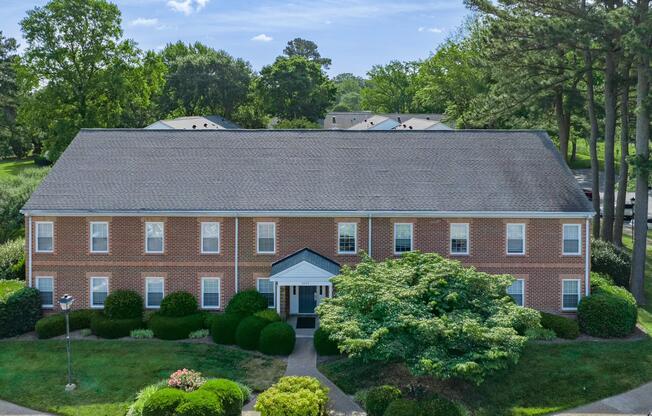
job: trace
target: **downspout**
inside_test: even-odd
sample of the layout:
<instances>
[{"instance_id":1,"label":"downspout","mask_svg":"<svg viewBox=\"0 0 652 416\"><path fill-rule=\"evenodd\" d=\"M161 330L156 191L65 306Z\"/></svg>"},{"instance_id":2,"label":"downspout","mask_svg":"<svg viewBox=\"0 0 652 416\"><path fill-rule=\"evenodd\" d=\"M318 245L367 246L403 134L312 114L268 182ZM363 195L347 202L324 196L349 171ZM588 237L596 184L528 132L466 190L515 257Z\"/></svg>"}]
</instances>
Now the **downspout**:
<instances>
[{"instance_id":1,"label":"downspout","mask_svg":"<svg viewBox=\"0 0 652 416\"><path fill-rule=\"evenodd\" d=\"M368 214L368 253L369 257L372 257L372 221L371 214Z\"/></svg>"},{"instance_id":2,"label":"downspout","mask_svg":"<svg viewBox=\"0 0 652 416\"><path fill-rule=\"evenodd\" d=\"M588 296L590 295L590 271L589 273L590 265L590 251L591 249L590 244L589 221L588 217L585 221L585 295Z\"/></svg>"},{"instance_id":3,"label":"downspout","mask_svg":"<svg viewBox=\"0 0 652 416\"><path fill-rule=\"evenodd\" d=\"M235 217L235 231L234 254L234 263L235 285L235 293L239 293L239 282L238 261L238 242L239 230L238 232L239 226L239 219L237 215Z\"/></svg>"},{"instance_id":4,"label":"downspout","mask_svg":"<svg viewBox=\"0 0 652 416\"><path fill-rule=\"evenodd\" d=\"M28 287L33 287L32 284L32 217L28 215Z\"/></svg>"}]
</instances>

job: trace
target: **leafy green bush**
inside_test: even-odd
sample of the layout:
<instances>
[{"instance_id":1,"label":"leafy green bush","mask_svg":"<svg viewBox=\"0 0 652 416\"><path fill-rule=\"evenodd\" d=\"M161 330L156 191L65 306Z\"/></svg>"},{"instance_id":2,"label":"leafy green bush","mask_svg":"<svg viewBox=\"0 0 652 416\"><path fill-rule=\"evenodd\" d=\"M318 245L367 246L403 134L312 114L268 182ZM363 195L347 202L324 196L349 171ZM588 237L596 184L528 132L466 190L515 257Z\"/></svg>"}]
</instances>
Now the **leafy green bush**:
<instances>
[{"instance_id":1,"label":"leafy green bush","mask_svg":"<svg viewBox=\"0 0 652 416\"><path fill-rule=\"evenodd\" d=\"M208 337L209 333L209 330L207 329L201 329L199 330L198 330L191 332L188 336L189 339L199 339L203 338Z\"/></svg>"},{"instance_id":2,"label":"leafy green bush","mask_svg":"<svg viewBox=\"0 0 652 416\"><path fill-rule=\"evenodd\" d=\"M596 291L600 290L600 288L605 287L614 286L615 284L613 280L609 275L601 273L591 272L590 275L590 284L592 293Z\"/></svg>"},{"instance_id":3,"label":"leafy green bush","mask_svg":"<svg viewBox=\"0 0 652 416\"><path fill-rule=\"evenodd\" d=\"M144 403L142 412L142 416L175 416L175 412L178 406L186 401L186 393L177 389L167 387L158 390L151 395Z\"/></svg>"},{"instance_id":4,"label":"leafy green bush","mask_svg":"<svg viewBox=\"0 0 652 416\"><path fill-rule=\"evenodd\" d=\"M10 280L14 279L19 280L25 280L25 260L24 258L25 242L24 238L17 238L17 239L0 244L0 280Z\"/></svg>"},{"instance_id":5,"label":"leafy green bush","mask_svg":"<svg viewBox=\"0 0 652 416\"><path fill-rule=\"evenodd\" d=\"M552 330L556 335L558 337L566 339L576 339L580 333L578 322L576 320L561 316L544 312L540 312L541 316L541 326L546 329Z\"/></svg>"},{"instance_id":6,"label":"leafy green bush","mask_svg":"<svg viewBox=\"0 0 652 416\"><path fill-rule=\"evenodd\" d=\"M319 381L313 377L301 376L288 376L280 378L278 382L259 395L256 402L255 410L260 411L262 416L276 416L280 415L289 416L324 416L327 414L328 392L329 389L321 385Z\"/></svg>"},{"instance_id":7,"label":"leafy green bush","mask_svg":"<svg viewBox=\"0 0 652 416\"><path fill-rule=\"evenodd\" d=\"M396 387L388 385L383 385L377 387L371 388L367 393L364 405L369 416L383 416L389 404L401 398L401 391Z\"/></svg>"},{"instance_id":8,"label":"leafy green bush","mask_svg":"<svg viewBox=\"0 0 652 416\"><path fill-rule=\"evenodd\" d=\"M250 350L254 350L258 348L261 331L270 323L268 321L262 318L254 316L248 316L241 321L236 330L235 337L237 345L244 349Z\"/></svg>"},{"instance_id":9,"label":"leafy green bush","mask_svg":"<svg viewBox=\"0 0 652 416\"><path fill-rule=\"evenodd\" d=\"M136 400L129 407L126 416L142 416L143 412L143 408L145 403L152 395L166 386L166 381L161 381L161 382L147 386L139 391L136 396Z\"/></svg>"},{"instance_id":10,"label":"leafy green bush","mask_svg":"<svg viewBox=\"0 0 652 416\"><path fill-rule=\"evenodd\" d=\"M263 328L260 334L258 346L260 352L271 355L290 355L294 349L296 338L295 330L289 324L282 322L273 322Z\"/></svg>"},{"instance_id":11,"label":"leafy green bush","mask_svg":"<svg viewBox=\"0 0 652 416\"><path fill-rule=\"evenodd\" d=\"M227 379L212 379L207 381L201 386L199 390L204 390L213 393L218 399L224 411L224 416L240 416L244 402L244 397L239 385L235 382Z\"/></svg>"},{"instance_id":12,"label":"leafy green bush","mask_svg":"<svg viewBox=\"0 0 652 416\"><path fill-rule=\"evenodd\" d=\"M210 330L212 326L213 320L214 320L216 316L220 315L220 314L207 311L201 311L200 313L202 314L203 318L203 328L206 329Z\"/></svg>"},{"instance_id":13,"label":"leafy green bush","mask_svg":"<svg viewBox=\"0 0 652 416\"><path fill-rule=\"evenodd\" d=\"M219 344L230 345L235 344L236 340L235 336L237 328L242 319L239 315L226 313L217 315L212 319L211 334L214 342Z\"/></svg>"},{"instance_id":14,"label":"leafy green bush","mask_svg":"<svg viewBox=\"0 0 652 416\"><path fill-rule=\"evenodd\" d=\"M135 329L130 332L130 337L136 339L150 339L154 337L154 334L152 330L148 329Z\"/></svg>"},{"instance_id":15,"label":"leafy green bush","mask_svg":"<svg viewBox=\"0 0 652 416\"><path fill-rule=\"evenodd\" d=\"M340 353L337 345L334 341L330 340L329 335L323 328L319 327L314 333L313 338L314 347L318 354L324 356L339 355Z\"/></svg>"},{"instance_id":16,"label":"leafy green bush","mask_svg":"<svg viewBox=\"0 0 652 416\"><path fill-rule=\"evenodd\" d=\"M592 295L583 298L579 304L577 314L580 327L583 333L598 337L625 337L631 334L635 329L637 318L637 304L632 294L622 287L613 286L611 287L602 287Z\"/></svg>"},{"instance_id":17,"label":"leafy green bush","mask_svg":"<svg viewBox=\"0 0 652 416\"><path fill-rule=\"evenodd\" d=\"M23 216L19 211L25 204L32 193L37 187L50 170L46 168L31 168L22 170L18 175L0 178L0 243L24 236L24 220Z\"/></svg>"},{"instance_id":18,"label":"leafy green bush","mask_svg":"<svg viewBox=\"0 0 652 416\"><path fill-rule=\"evenodd\" d=\"M37 321L41 318L42 314L40 295L37 289L25 287L24 281L14 280L0 280L0 338L15 336L33 330Z\"/></svg>"},{"instance_id":19,"label":"leafy green bush","mask_svg":"<svg viewBox=\"0 0 652 416\"><path fill-rule=\"evenodd\" d=\"M203 315L199 313L181 317L173 317L163 316L159 314L153 314L148 321L148 328L154 332L154 336L161 339L170 340L184 339L188 338L190 333L202 329L203 323Z\"/></svg>"},{"instance_id":20,"label":"leafy green bush","mask_svg":"<svg viewBox=\"0 0 652 416\"><path fill-rule=\"evenodd\" d=\"M210 392L206 391L198 390L187 394L183 403L180 404L176 409L175 416L225 416L224 410L220 402L216 396Z\"/></svg>"},{"instance_id":21,"label":"leafy green bush","mask_svg":"<svg viewBox=\"0 0 652 416\"><path fill-rule=\"evenodd\" d=\"M169 294L162 299L159 312L160 316L171 317L183 317L197 313L198 309L198 305L197 301L193 295L184 291L177 291Z\"/></svg>"},{"instance_id":22,"label":"leafy green bush","mask_svg":"<svg viewBox=\"0 0 652 416\"><path fill-rule=\"evenodd\" d=\"M611 277L616 284L623 287L628 287L631 267L631 258L629 254L622 249L617 247L611 243L601 240L593 240L591 243L591 270L597 273L604 273Z\"/></svg>"},{"instance_id":23,"label":"leafy green bush","mask_svg":"<svg viewBox=\"0 0 652 416\"><path fill-rule=\"evenodd\" d=\"M266 310L259 311L255 313L254 312L254 316L257 316L267 320L270 322L277 322L283 320L280 316L275 310L271 309L264 309Z\"/></svg>"},{"instance_id":24,"label":"leafy green bush","mask_svg":"<svg viewBox=\"0 0 652 416\"><path fill-rule=\"evenodd\" d=\"M37 321L35 327L36 332L39 339L46 339L65 334L66 329L65 324L65 317L61 314L52 314L54 315L49 315Z\"/></svg>"},{"instance_id":25,"label":"leafy green bush","mask_svg":"<svg viewBox=\"0 0 652 416\"><path fill-rule=\"evenodd\" d=\"M466 414L459 405L447 399L437 395L436 395L428 399L417 402L419 410L418 416L463 416Z\"/></svg>"},{"instance_id":26,"label":"leafy green bush","mask_svg":"<svg viewBox=\"0 0 652 416\"><path fill-rule=\"evenodd\" d=\"M245 404L249 402L251 398L252 392L251 388L244 384L239 382L236 382L241 391L243 399L243 403Z\"/></svg>"},{"instance_id":27,"label":"leafy green bush","mask_svg":"<svg viewBox=\"0 0 652 416\"><path fill-rule=\"evenodd\" d=\"M104 314L111 319L142 319L143 313L143 299L139 294L134 291L124 290L118 290L108 295L105 300L104 309Z\"/></svg>"},{"instance_id":28,"label":"leafy green bush","mask_svg":"<svg viewBox=\"0 0 652 416\"><path fill-rule=\"evenodd\" d=\"M525 336L530 340L551 340L556 338L556 334L553 330L544 328L531 328L525 331Z\"/></svg>"},{"instance_id":29,"label":"leafy green bush","mask_svg":"<svg viewBox=\"0 0 652 416\"><path fill-rule=\"evenodd\" d=\"M229 302L225 310L226 314L231 313L245 317L253 314L257 312L268 308L267 299L261 294L255 290L247 290L236 294Z\"/></svg>"},{"instance_id":30,"label":"leafy green bush","mask_svg":"<svg viewBox=\"0 0 652 416\"><path fill-rule=\"evenodd\" d=\"M120 338L129 336L132 330L142 328L143 323L141 318L119 319L114 319L108 318L104 313L97 313L91 320L91 329L94 335L102 338L111 339Z\"/></svg>"},{"instance_id":31,"label":"leafy green bush","mask_svg":"<svg viewBox=\"0 0 652 416\"><path fill-rule=\"evenodd\" d=\"M90 328L92 319L99 311L91 309L79 309L69 312L69 322L71 331L73 331L86 328Z\"/></svg>"},{"instance_id":32,"label":"leafy green bush","mask_svg":"<svg viewBox=\"0 0 652 416\"><path fill-rule=\"evenodd\" d=\"M404 399L398 399L391 402L387 407L382 416L417 416L422 414L416 401Z\"/></svg>"}]
</instances>

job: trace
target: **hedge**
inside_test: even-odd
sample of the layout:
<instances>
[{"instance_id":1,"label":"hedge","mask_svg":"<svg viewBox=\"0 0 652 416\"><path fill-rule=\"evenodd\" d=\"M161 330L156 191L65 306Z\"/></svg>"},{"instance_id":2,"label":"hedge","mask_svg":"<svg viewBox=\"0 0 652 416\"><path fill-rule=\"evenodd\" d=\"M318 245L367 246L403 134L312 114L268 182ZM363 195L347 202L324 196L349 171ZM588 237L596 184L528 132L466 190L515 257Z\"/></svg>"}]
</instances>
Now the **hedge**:
<instances>
[{"instance_id":1,"label":"hedge","mask_svg":"<svg viewBox=\"0 0 652 416\"><path fill-rule=\"evenodd\" d=\"M236 344L244 349L250 350L254 350L258 348L261 331L270 323L268 321L262 318L254 316L248 316L241 321L236 330L235 336Z\"/></svg>"},{"instance_id":2,"label":"hedge","mask_svg":"<svg viewBox=\"0 0 652 416\"><path fill-rule=\"evenodd\" d=\"M466 414L459 405L447 399L437 395L436 395L428 399L418 402L418 406L420 411L420 415L425 416L463 416Z\"/></svg>"},{"instance_id":3,"label":"hedge","mask_svg":"<svg viewBox=\"0 0 652 416\"><path fill-rule=\"evenodd\" d=\"M154 337L162 339L169 340L186 339L192 331L193 332L202 329L204 316L199 313L187 316L179 317L173 317L163 316L155 312L150 318L147 324L148 328L154 332Z\"/></svg>"},{"instance_id":4,"label":"hedge","mask_svg":"<svg viewBox=\"0 0 652 416\"><path fill-rule=\"evenodd\" d=\"M25 257L24 259L25 241L22 237L17 239L0 244L0 280L25 280Z\"/></svg>"},{"instance_id":5,"label":"hedge","mask_svg":"<svg viewBox=\"0 0 652 416\"><path fill-rule=\"evenodd\" d=\"M238 383L227 379L212 379L207 381L201 386L199 390L207 391L214 394L218 399L224 411L224 416L240 416L245 399Z\"/></svg>"},{"instance_id":6,"label":"hedge","mask_svg":"<svg viewBox=\"0 0 652 416\"><path fill-rule=\"evenodd\" d=\"M36 324L35 328L38 338L45 339L63 335L66 333L65 321L65 315L62 313L58 313L47 316L39 320ZM70 330L73 331L88 328L90 328L92 319L98 312L90 309L71 310L69 317Z\"/></svg>"},{"instance_id":7,"label":"hedge","mask_svg":"<svg viewBox=\"0 0 652 416\"><path fill-rule=\"evenodd\" d=\"M175 414L176 408L186 400L186 393L178 389L167 387L168 388L163 388L155 392L144 404L142 414L144 416L174 416Z\"/></svg>"},{"instance_id":8,"label":"hedge","mask_svg":"<svg viewBox=\"0 0 652 416\"><path fill-rule=\"evenodd\" d=\"M603 273L609 275L617 285L624 287L628 287L631 267L631 258L629 254L622 249L617 247L611 243L601 240L593 240L591 243L591 270L598 273Z\"/></svg>"},{"instance_id":9,"label":"hedge","mask_svg":"<svg viewBox=\"0 0 652 416\"><path fill-rule=\"evenodd\" d=\"M218 398L213 394L211 392L200 389L186 394L183 402L177 406L174 416L225 416L226 414Z\"/></svg>"},{"instance_id":10,"label":"hedge","mask_svg":"<svg viewBox=\"0 0 652 416\"><path fill-rule=\"evenodd\" d=\"M274 310L272 309L264 309L266 310L259 311L255 313L254 312L254 316L257 316L267 320L270 322L278 322L282 320L281 316Z\"/></svg>"},{"instance_id":11,"label":"hedge","mask_svg":"<svg viewBox=\"0 0 652 416\"><path fill-rule=\"evenodd\" d=\"M184 291L179 291L171 293L163 298L161 302L159 313L161 316L170 317L182 317L195 314L198 310L198 305L197 301L193 295Z\"/></svg>"},{"instance_id":12,"label":"hedge","mask_svg":"<svg viewBox=\"0 0 652 416\"><path fill-rule=\"evenodd\" d=\"M337 355L341 354L335 341L330 340L328 332L327 332L320 327L314 333L313 338L313 342L315 349L319 355L326 356Z\"/></svg>"},{"instance_id":13,"label":"hedge","mask_svg":"<svg viewBox=\"0 0 652 416\"><path fill-rule=\"evenodd\" d=\"M364 405L369 416L383 416L389 404L396 400L400 399L401 395L401 391L396 387L388 385L383 385L381 386L373 387L367 393Z\"/></svg>"},{"instance_id":14,"label":"hedge","mask_svg":"<svg viewBox=\"0 0 652 416\"><path fill-rule=\"evenodd\" d=\"M602 287L593 294L582 299L578 307L578 318L581 331L587 334L598 337L625 337L631 334L635 329L637 318L637 305L635 299L632 294L623 288L615 286L607 287Z\"/></svg>"},{"instance_id":15,"label":"hedge","mask_svg":"<svg viewBox=\"0 0 652 416\"><path fill-rule=\"evenodd\" d=\"M321 385L319 381L313 377L301 376L287 376L279 379L279 381L258 396L255 406L255 410L260 411L262 416L294 415L309 416L325 416L327 413L328 393L329 389Z\"/></svg>"},{"instance_id":16,"label":"hedge","mask_svg":"<svg viewBox=\"0 0 652 416\"><path fill-rule=\"evenodd\" d=\"M273 322L263 328L260 334L258 345L260 352L272 355L290 355L294 349L296 340L296 336L294 328L289 324L282 322Z\"/></svg>"},{"instance_id":17,"label":"hedge","mask_svg":"<svg viewBox=\"0 0 652 416\"><path fill-rule=\"evenodd\" d=\"M211 335L215 343L227 345L235 344L236 340L235 336L237 328L241 320L242 320L240 316L235 314L217 314L212 320L211 331Z\"/></svg>"},{"instance_id":18,"label":"hedge","mask_svg":"<svg viewBox=\"0 0 652 416\"><path fill-rule=\"evenodd\" d=\"M541 324L543 328L554 331L557 337L568 339L574 339L578 337L580 333L578 322L576 320L544 312L540 312L541 316Z\"/></svg>"},{"instance_id":19,"label":"hedge","mask_svg":"<svg viewBox=\"0 0 652 416\"><path fill-rule=\"evenodd\" d=\"M226 313L233 313L245 317L253 314L257 312L268 308L267 299L261 294L255 290L247 290L236 294L229 302L225 310Z\"/></svg>"},{"instance_id":20,"label":"hedge","mask_svg":"<svg viewBox=\"0 0 652 416\"><path fill-rule=\"evenodd\" d=\"M399 399L391 402L386 409L382 416L418 416L422 414L420 410L419 406L416 401L404 399Z\"/></svg>"},{"instance_id":21,"label":"hedge","mask_svg":"<svg viewBox=\"0 0 652 416\"><path fill-rule=\"evenodd\" d=\"M111 319L142 319L143 313L143 297L134 291L124 290L119 290L109 294L105 300L104 307L104 314Z\"/></svg>"},{"instance_id":22,"label":"hedge","mask_svg":"<svg viewBox=\"0 0 652 416\"><path fill-rule=\"evenodd\" d=\"M0 283L0 338L15 336L28 332L34 329L35 325L42 315L41 303L39 291L33 288L28 288L24 286L24 282L16 280L2 280Z\"/></svg>"},{"instance_id":23,"label":"hedge","mask_svg":"<svg viewBox=\"0 0 652 416\"><path fill-rule=\"evenodd\" d=\"M143 326L142 318L118 319L114 319L108 318L104 313L97 313L91 320L91 330L94 335L102 338L113 339L117 338L128 337L132 330L142 328Z\"/></svg>"}]
</instances>

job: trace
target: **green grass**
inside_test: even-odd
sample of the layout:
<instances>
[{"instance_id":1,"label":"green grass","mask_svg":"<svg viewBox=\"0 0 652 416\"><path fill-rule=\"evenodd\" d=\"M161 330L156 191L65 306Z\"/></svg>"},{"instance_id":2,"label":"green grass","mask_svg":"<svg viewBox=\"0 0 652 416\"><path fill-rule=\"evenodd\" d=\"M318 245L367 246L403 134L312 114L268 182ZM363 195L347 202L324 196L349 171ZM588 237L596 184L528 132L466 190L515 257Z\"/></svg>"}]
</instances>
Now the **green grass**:
<instances>
[{"instance_id":1,"label":"green grass","mask_svg":"<svg viewBox=\"0 0 652 416\"><path fill-rule=\"evenodd\" d=\"M652 335L652 247L648 244L647 249L645 273L644 292L648 304L638 307L638 323L645 327L648 333ZM631 236L623 233L623 243L624 247L631 251L633 246L633 241ZM650 238L651 231L648 231L648 238Z\"/></svg>"},{"instance_id":2,"label":"green grass","mask_svg":"<svg viewBox=\"0 0 652 416\"><path fill-rule=\"evenodd\" d=\"M16 159L9 160L0 160L0 179L4 177L16 176L23 170L29 168L33 168L37 167L31 159L18 160Z\"/></svg>"},{"instance_id":3,"label":"green grass","mask_svg":"<svg viewBox=\"0 0 652 416\"><path fill-rule=\"evenodd\" d=\"M652 339L633 342L582 342L558 344L528 344L518 364L493 375L478 387L462 382L438 382L430 378L415 379L408 374L404 366L398 365L363 364L344 358L320 365L320 370L347 393L352 394L361 389L382 384L393 384L404 387L417 381L446 396L462 403L475 415L538 415L572 408L632 389L652 379Z\"/></svg>"},{"instance_id":4,"label":"green grass","mask_svg":"<svg viewBox=\"0 0 652 416\"><path fill-rule=\"evenodd\" d=\"M165 379L175 370L185 368L197 370L209 377L224 377L245 383L256 390L262 390L277 380L285 370L285 361L260 355L212 344L184 343L157 341L73 341L73 372L78 388L70 394L63 391L66 381L66 360L65 343L61 340L41 341L0 341L0 398L35 409L67 415L123 415L137 391L149 384Z\"/></svg>"},{"instance_id":5,"label":"green grass","mask_svg":"<svg viewBox=\"0 0 652 416\"><path fill-rule=\"evenodd\" d=\"M577 139L577 152L575 161L570 163L570 167L573 169L590 169L591 165L590 158L590 153L589 146L586 140ZM600 169L604 169L604 142L597 142L597 149ZM615 169L618 170L620 165L620 141L617 139L615 146ZM632 155L635 151L635 145L631 144L629 151ZM569 149L569 158L570 156L570 147Z\"/></svg>"}]
</instances>

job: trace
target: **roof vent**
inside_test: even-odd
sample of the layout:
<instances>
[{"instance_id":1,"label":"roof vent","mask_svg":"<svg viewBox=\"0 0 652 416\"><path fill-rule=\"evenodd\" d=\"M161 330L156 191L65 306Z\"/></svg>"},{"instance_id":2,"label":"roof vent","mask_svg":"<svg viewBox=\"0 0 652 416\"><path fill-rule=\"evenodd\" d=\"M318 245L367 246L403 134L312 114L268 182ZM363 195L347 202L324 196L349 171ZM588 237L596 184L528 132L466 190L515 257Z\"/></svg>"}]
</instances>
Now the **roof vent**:
<instances>
[{"instance_id":1,"label":"roof vent","mask_svg":"<svg viewBox=\"0 0 652 416\"><path fill-rule=\"evenodd\" d=\"M375 125L374 124L373 120L372 122L370 122L371 125Z\"/></svg>"},{"instance_id":2,"label":"roof vent","mask_svg":"<svg viewBox=\"0 0 652 416\"><path fill-rule=\"evenodd\" d=\"M428 116L427 115L426 120L430 120L430 117Z\"/></svg>"},{"instance_id":3,"label":"roof vent","mask_svg":"<svg viewBox=\"0 0 652 416\"><path fill-rule=\"evenodd\" d=\"M398 122L401 123L401 118L400 115L397 119Z\"/></svg>"},{"instance_id":4,"label":"roof vent","mask_svg":"<svg viewBox=\"0 0 652 416\"><path fill-rule=\"evenodd\" d=\"M409 126L409 129L413 129L413 127L411 126Z\"/></svg>"},{"instance_id":5,"label":"roof vent","mask_svg":"<svg viewBox=\"0 0 652 416\"><path fill-rule=\"evenodd\" d=\"M204 127L207 128L208 126L208 124L206 123L204 123Z\"/></svg>"}]
</instances>

